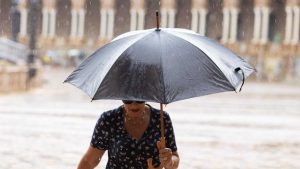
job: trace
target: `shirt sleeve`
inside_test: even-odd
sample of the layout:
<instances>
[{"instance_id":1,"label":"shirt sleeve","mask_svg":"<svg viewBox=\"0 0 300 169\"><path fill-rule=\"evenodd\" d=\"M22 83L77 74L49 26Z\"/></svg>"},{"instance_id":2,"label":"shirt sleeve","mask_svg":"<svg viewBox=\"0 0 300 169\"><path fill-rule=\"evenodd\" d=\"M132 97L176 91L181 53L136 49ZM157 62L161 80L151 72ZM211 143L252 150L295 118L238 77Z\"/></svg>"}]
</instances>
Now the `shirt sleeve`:
<instances>
[{"instance_id":1,"label":"shirt sleeve","mask_svg":"<svg viewBox=\"0 0 300 169\"><path fill-rule=\"evenodd\" d=\"M168 113L165 113L165 128L166 134L165 132L166 143L166 147L172 149L173 153L175 151L177 151L177 149L175 137L174 131L171 119Z\"/></svg>"},{"instance_id":2,"label":"shirt sleeve","mask_svg":"<svg viewBox=\"0 0 300 169\"><path fill-rule=\"evenodd\" d=\"M109 131L110 127L108 117L105 113L103 113L98 120L94 129L93 135L91 141L91 146L98 149L104 150L108 150L109 148L110 143L109 145L110 136Z\"/></svg>"}]
</instances>

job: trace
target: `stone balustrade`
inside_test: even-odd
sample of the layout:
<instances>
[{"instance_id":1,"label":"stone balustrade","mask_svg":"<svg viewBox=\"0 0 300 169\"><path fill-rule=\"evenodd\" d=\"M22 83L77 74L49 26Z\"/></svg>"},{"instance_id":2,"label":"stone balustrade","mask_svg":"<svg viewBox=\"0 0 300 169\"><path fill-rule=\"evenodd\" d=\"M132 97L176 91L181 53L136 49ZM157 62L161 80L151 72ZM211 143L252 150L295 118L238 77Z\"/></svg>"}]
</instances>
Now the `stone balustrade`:
<instances>
[{"instance_id":1,"label":"stone balustrade","mask_svg":"<svg viewBox=\"0 0 300 169\"><path fill-rule=\"evenodd\" d=\"M28 77L28 67L25 65L1 65L0 68L0 94L7 93L24 91L41 86L42 82L42 69L41 67L37 67L36 76L33 78L29 80Z\"/></svg>"}]
</instances>

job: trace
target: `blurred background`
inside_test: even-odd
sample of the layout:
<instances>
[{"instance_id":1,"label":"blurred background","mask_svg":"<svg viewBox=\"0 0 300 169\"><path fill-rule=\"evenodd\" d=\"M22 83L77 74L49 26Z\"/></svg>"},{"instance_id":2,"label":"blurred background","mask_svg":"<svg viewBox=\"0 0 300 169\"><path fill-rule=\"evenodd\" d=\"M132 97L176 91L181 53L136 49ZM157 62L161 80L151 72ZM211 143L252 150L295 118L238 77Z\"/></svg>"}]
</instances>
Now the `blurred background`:
<instances>
[{"instance_id":1,"label":"blurred background","mask_svg":"<svg viewBox=\"0 0 300 169\"><path fill-rule=\"evenodd\" d=\"M109 42L115 37L129 31L156 28L155 11L160 10L161 27L172 27L189 29L220 42L251 63L258 70L246 82L241 93L225 93L190 99L173 103L164 107L170 114L174 125L181 162L179 168L198 169L236 169L240 168L259 169L300 169L300 46L300 0L0 0L0 147L1 169L43 169L75 168L89 144L94 126L100 114L104 111L121 105L121 101L110 101L104 100L90 102L90 98L71 85L62 83L75 67L98 48ZM107 159L105 155L98 168L104 168ZM150 103L155 107L159 107L158 103Z\"/></svg>"}]
</instances>

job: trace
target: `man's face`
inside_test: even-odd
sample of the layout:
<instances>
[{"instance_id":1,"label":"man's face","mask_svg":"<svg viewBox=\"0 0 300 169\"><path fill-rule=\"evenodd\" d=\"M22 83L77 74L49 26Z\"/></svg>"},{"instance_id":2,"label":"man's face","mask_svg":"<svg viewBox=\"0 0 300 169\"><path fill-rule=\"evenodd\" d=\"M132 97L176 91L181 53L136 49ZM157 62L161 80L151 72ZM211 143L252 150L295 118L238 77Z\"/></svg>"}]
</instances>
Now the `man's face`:
<instances>
[{"instance_id":1,"label":"man's face","mask_svg":"<svg viewBox=\"0 0 300 169\"><path fill-rule=\"evenodd\" d=\"M129 101L125 102L127 101L123 101L126 112L128 116L133 117L140 117L145 110L145 102L141 102Z\"/></svg>"}]
</instances>

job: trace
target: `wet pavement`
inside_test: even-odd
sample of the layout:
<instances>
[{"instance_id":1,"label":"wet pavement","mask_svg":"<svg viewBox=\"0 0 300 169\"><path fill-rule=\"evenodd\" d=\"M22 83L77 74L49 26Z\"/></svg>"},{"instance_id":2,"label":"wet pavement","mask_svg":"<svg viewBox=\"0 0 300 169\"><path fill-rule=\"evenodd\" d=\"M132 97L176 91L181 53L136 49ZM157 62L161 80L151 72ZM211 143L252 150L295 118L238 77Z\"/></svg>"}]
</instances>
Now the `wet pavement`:
<instances>
[{"instance_id":1,"label":"wet pavement","mask_svg":"<svg viewBox=\"0 0 300 169\"><path fill-rule=\"evenodd\" d=\"M172 103L166 106L165 110L170 113L173 123L177 140L178 150L181 157L180 169L294 169L300 168L300 85L284 83L279 84L269 83L246 82L241 93L225 93L206 96ZM88 146L96 120L103 111L114 108L120 105L121 101L91 101L85 94L71 85L62 83L66 76L71 73L71 69L47 68L44 73L45 75L43 87L28 92L0 95L0 169L74 169ZM107 158L105 154L97 169L104 168ZM149 103L155 107L159 107L158 103Z\"/></svg>"}]
</instances>

